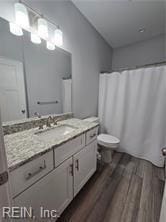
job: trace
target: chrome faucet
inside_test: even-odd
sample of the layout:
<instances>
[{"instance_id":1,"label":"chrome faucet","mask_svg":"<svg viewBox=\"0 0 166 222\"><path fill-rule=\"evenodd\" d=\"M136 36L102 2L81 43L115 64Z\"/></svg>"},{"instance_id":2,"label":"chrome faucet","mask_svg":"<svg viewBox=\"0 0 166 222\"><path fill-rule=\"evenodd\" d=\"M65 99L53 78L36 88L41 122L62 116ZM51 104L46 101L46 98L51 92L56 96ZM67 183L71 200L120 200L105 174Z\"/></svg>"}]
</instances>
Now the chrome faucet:
<instances>
[{"instance_id":1,"label":"chrome faucet","mask_svg":"<svg viewBox=\"0 0 166 222\"><path fill-rule=\"evenodd\" d=\"M46 124L47 127L51 127L51 122L52 124L54 120L53 119L50 115L47 119Z\"/></svg>"}]
</instances>

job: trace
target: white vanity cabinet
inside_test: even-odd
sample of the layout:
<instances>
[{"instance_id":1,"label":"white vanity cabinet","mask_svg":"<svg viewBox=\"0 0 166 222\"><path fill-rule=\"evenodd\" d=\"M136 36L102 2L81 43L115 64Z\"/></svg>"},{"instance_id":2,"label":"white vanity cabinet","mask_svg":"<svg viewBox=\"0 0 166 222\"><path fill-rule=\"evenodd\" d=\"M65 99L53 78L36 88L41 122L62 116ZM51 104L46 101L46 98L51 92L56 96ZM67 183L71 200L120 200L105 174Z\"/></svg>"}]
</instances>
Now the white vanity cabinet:
<instances>
[{"instance_id":1,"label":"white vanity cabinet","mask_svg":"<svg viewBox=\"0 0 166 222\"><path fill-rule=\"evenodd\" d=\"M14 198L14 206L27 207L27 208L32 207L34 211L35 216L39 219L41 215L40 212L40 206L41 206L45 209L51 210L55 210L60 214L66 207L71 201L73 198L73 183L72 162L73 162L72 157L71 158L62 163L62 164L51 172L20 195L18 197ZM48 221L48 217L47 220L45 221Z\"/></svg>"},{"instance_id":2,"label":"white vanity cabinet","mask_svg":"<svg viewBox=\"0 0 166 222\"><path fill-rule=\"evenodd\" d=\"M74 165L74 196L76 195L89 179L93 174L96 170L96 156L97 146L97 142L96 140L94 141L88 145L78 153L74 155L73 159Z\"/></svg>"},{"instance_id":3,"label":"white vanity cabinet","mask_svg":"<svg viewBox=\"0 0 166 222\"><path fill-rule=\"evenodd\" d=\"M54 169L48 173L29 187L25 184L26 189L21 193L15 197L14 196L13 202L14 206L27 207L32 207L36 216L40 218L40 205L46 209L51 210L57 210L59 216L67 206L89 179L93 174L96 170L96 164L97 160L96 156L97 146L97 139L96 141L97 133L97 127L84 134L80 135L72 140L56 148L52 154L54 155ZM23 189L23 183L21 188ZM62 148L62 150L59 149Z\"/></svg>"}]
</instances>

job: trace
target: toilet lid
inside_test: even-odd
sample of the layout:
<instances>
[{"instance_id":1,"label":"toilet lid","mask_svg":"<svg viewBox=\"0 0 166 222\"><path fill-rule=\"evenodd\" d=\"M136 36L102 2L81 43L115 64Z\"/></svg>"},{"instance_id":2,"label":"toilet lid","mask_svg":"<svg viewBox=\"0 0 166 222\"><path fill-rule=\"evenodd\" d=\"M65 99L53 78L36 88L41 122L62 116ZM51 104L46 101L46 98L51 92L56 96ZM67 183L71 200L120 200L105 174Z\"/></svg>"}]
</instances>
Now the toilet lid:
<instances>
[{"instance_id":1,"label":"toilet lid","mask_svg":"<svg viewBox=\"0 0 166 222\"><path fill-rule=\"evenodd\" d=\"M100 134L97 138L100 144L101 141L101 143L110 144L116 144L120 143L120 140L117 138L111 135L107 134Z\"/></svg>"}]
</instances>

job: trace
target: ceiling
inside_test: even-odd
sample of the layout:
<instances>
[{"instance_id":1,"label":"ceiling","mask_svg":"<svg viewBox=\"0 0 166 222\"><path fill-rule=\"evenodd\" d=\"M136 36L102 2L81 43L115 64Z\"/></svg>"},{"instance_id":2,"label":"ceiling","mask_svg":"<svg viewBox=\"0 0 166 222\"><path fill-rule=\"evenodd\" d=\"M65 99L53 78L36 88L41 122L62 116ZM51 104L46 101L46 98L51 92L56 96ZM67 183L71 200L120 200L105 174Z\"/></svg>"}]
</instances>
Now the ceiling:
<instances>
[{"instance_id":1,"label":"ceiling","mask_svg":"<svg viewBox=\"0 0 166 222\"><path fill-rule=\"evenodd\" d=\"M165 10L164 5L164 1L157 0L157 1L148 0L144 1L137 0L133 1L125 0L118 0L114 1L110 0L72 0L75 5L103 37L113 48L121 47L126 45L145 40L149 39L164 32L165 22L164 14ZM140 28L145 28L145 32L141 33L139 31Z\"/></svg>"}]
</instances>

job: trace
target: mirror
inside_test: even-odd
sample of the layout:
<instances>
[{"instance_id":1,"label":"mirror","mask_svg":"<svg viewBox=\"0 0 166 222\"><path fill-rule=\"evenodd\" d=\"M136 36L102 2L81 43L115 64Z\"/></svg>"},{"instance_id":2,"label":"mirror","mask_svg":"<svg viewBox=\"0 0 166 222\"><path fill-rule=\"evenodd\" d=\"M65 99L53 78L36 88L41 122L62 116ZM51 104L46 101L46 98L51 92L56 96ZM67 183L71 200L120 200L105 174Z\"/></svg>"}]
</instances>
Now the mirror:
<instances>
[{"instance_id":1,"label":"mirror","mask_svg":"<svg viewBox=\"0 0 166 222\"><path fill-rule=\"evenodd\" d=\"M9 22L1 18L0 19L0 101L1 113L3 122L23 119L30 117L34 117L34 113L37 112L41 115L56 114L71 112L71 84L72 86L71 75L72 70L71 65L71 54L63 49L57 48L54 50L48 50L46 47L46 41L42 40L42 44L35 44L30 41L30 33L24 30L24 36L16 36L11 33L9 29Z\"/></svg>"}]
</instances>

